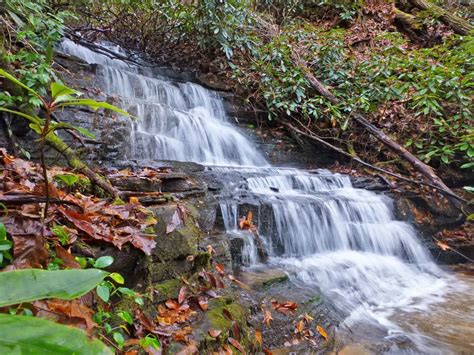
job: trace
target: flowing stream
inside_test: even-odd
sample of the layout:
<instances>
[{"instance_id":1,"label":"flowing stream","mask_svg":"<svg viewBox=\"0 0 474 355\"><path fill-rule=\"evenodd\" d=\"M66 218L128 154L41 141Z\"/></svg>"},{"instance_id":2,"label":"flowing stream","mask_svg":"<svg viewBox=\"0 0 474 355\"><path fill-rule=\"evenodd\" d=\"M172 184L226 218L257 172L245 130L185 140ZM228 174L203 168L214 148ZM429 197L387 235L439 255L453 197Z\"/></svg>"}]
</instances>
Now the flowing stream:
<instances>
[{"instance_id":1,"label":"flowing stream","mask_svg":"<svg viewBox=\"0 0 474 355\"><path fill-rule=\"evenodd\" d=\"M314 285L346 318L339 328L364 343L365 337L371 341L378 337L386 341L385 353L401 353L452 354L474 350L474 305L471 286L454 275L443 270L434 263L411 225L394 218L391 200L386 196L353 187L349 177L322 170L314 171L272 167L258 151L254 145L226 116L222 99L215 93L193 83L177 83L154 74L152 70L111 59L65 40L60 48L64 53L77 56L90 63L98 64L102 79L101 88L109 94L119 95L128 110L133 111L138 118L130 135L132 158L141 159L191 161L206 165L208 170L230 176L221 197L221 208L226 228L230 233L245 238L244 259L248 267L260 264L258 248L253 236L249 233L239 230L240 205L247 200L257 201L261 208L271 209L271 227L259 226L260 243L269 257L267 263L282 268L290 274L295 283ZM450 335L450 326L458 332ZM463 299L462 306L452 307ZM465 324L460 330L454 325ZM441 327L432 326L437 321Z\"/></svg>"}]
</instances>

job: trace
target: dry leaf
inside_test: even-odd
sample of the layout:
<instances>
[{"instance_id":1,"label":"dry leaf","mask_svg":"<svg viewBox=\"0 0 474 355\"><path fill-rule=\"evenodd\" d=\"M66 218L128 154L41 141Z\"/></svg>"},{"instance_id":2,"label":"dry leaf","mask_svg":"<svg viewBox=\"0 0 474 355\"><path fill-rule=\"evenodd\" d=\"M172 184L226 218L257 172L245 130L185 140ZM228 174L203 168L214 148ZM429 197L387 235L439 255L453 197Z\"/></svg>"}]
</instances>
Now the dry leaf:
<instances>
[{"instance_id":1,"label":"dry leaf","mask_svg":"<svg viewBox=\"0 0 474 355\"><path fill-rule=\"evenodd\" d=\"M449 250L450 248L450 246L445 243L441 242L442 241L437 241L436 243L439 248L444 251Z\"/></svg>"},{"instance_id":2,"label":"dry leaf","mask_svg":"<svg viewBox=\"0 0 474 355\"><path fill-rule=\"evenodd\" d=\"M326 331L325 332L324 328L319 325L318 324L316 328L320 335L327 341L328 339L328 335Z\"/></svg>"},{"instance_id":3,"label":"dry leaf","mask_svg":"<svg viewBox=\"0 0 474 355\"><path fill-rule=\"evenodd\" d=\"M270 325L271 321L273 321L272 315L270 311L265 309L264 312L264 318L263 322L268 326Z\"/></svg>"},{"instance_id":4,"label":"dry leaf","mask_svg":"<svg viewBox=\"0 0 474 355\"><path fill-rule=\"evenodd\" d=\"M179 292L178 299L178 303L181 304L184 302L186 295L186 290L187 290L185 286L181 287L181 288Z\"/></svg>"},{"instance_id":5,"label":"dry leaf","mask_svg":"<svg viewBox=\"0 0 474 355\"><path fill-rule=\"evenodd\" d=\"M246 354L246 352L240 343L235 339L231 337L229 337L228 340L228 342L232 345L243 354Z\"/></svg>"},{"instance_id":6,"label":"dry leaf","mask_svg":"<svg viewBox=\"0 0 474 355\"><path fill-rule=\"evenodd\" d=\"M263 344L262 335L261 331L257 330L255 332L255 338L259 345L262 346Z\"/></svg>"},{"instance_id":7,"label":"dry leaf","mask_svg":"<svg viewBox=\"0 0 474 355\"><path fill-rule=\"evenodd\" d=\"M212 329L211 328L208 332L211 337L216 338L223 332L220 330Z\"/></svg>"}]
</instances>

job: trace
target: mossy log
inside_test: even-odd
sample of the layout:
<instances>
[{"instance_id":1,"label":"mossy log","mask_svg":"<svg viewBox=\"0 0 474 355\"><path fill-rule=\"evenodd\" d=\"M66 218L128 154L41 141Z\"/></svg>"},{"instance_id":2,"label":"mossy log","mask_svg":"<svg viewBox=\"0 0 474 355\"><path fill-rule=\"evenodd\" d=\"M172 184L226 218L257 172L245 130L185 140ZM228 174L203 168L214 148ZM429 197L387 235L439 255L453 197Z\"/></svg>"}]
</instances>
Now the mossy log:
<instances>
[{"instance_id":1,"label":"mossy log","mask_svg":"<svg viewBox=\"0 0 474 355\"><path fill-rule=\"evenodd\" d=\"M394 17L394 22L398 30L403 33L407 35L412 41L417 42L423 40L423 37L426 35L422 24L414 15L407 13L395 8L394 11L395 16Z\"/></svg>"},{"instance_id":2,"label":"mossy log","mask_svg":"<svg viewBox=\"0 0 474 355\"><path fill-rule=\"evenodd\" d=\"M455 33L462 35L466 35L473 31L474 27L469 22L458 16L446 10L441 7L434 4L427 0L408 0L412 5L419 9L428 11L434 16L440 19L444 23L452 28Z\"/></svg>"}]
</instances>

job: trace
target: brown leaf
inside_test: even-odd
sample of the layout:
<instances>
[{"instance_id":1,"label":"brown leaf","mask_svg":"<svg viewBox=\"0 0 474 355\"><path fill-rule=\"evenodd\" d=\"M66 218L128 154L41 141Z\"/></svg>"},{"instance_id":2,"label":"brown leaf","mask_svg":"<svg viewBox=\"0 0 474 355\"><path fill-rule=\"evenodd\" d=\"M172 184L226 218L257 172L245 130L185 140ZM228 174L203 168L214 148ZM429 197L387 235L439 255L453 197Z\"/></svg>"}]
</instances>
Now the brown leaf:
<instances>
[{"instance_id":1,"label":"brown leaf","mask_svg":"<svg viewBox=\"0 0 474 355\"><path fill-rule=\"evenodd\" d=\"M168 299L165 303L165 304L169 309L173 309L175 310L179 309L179 304L174 300Z\"/></svg>"},{"instance_id":2,"label":"brown leaf","mask_svg":"<svg viewBox=\"0 0 474 355\"><path fill-rule=\"evenodd\" d=\"M322 326L318 325L317 326L316 328L320 335L327 341L328 341L328 335L324 328Z\"/></svg>"},{"instance_id":3,"label":"brown leaf","mask_svg":"<svg viewBox=\"0 0 474 355\"><path fill-rule=\"evenodd\" d=\"M246 354L246 352L240 343L235 339L231 337L229 337L228 340L228 342L232 345L243 354Z\"/></svg>"},{"instance_id":4,"label":"brown leaf","mask_svg":"<svg viewBox=\"0 0 474 355\"><path fill-rule=\"evenodd\" d=\"M46 263L49 257L49 253L44 246L44 241L40 234L32 235L18 235L12 234L14 248L13 252L14 256L14 261L8 268L9 270L13 269L34 268L42 268Z\"/></svg>"},{"instance_id":5,"label":"brown leaf","mask_svg":"<svg viewBox=\"0 0 474 355\"><path fill-rule=\"evenodd\" d=\"M185 286L181 287L181 288L179 292L178 299L178 303L181 304L182 304L185 299L186 295L186 292L187 290Z\"/></svg>"},{"instance_id":6,"label":"brown leaf","mask_svg":"<svg viewBox=\"0 0 474 355\"><path fill-rule=\"evenodd\" d=\"M262 334L260 330L256 330L255 333L255 338L259 345L261 346L263 345Z\"/></svg>"},{"instance_id":7,"label":"brown leaf","mask_svg":"<svg viewBox=\"0 0 474 355\"><path fill-rule=\"evenodd\" d=\"M199 305L202 310L205 311L208 309L208 300L203 297L199 297L198 302Z\"/></svg>"},{"instance_id":8,"label":"brown leaf","mask_svg":"<svg viewBox=\"0 0 474 355\"><path fill-rule=\"evenodd\" d=\"M264 312L264 319L263 321L268 327L270 324L273 320L271 312L269 310L265 309Z\"/></svg>"},{"instance_id":9,"label":"brown leaf","mask_svg":"<svg viewBox=\"0 0 474 355\"><path fill-rule=\"evenodd\" d=\"M177 355L192 355L197 354L199 353L197 345L198 344L194 341L190 341L188 345L177 353Z\"/></svg>"},{"instance_id":10,"label":"brown leaf","mask_svg":"<svg viewBox=\"0 0 474 355\"><path fill-rule=\"evenodd\" d=\"M218 272L222 275L226 274L225 273L224 269L224 265L217 263L215 263L215 267Z\"/></svg>"},{"instance_id":11,"label":"brown leaf","mask_svg":"<svg viewBox=\"0 0 474 355\"><path fill-rule=\"evenodd\" d=\"M226 309L224 308L222 312L225 318L231 321L233 321L233 317L231 313Z\"/></svg>"},{"instance_id":12,"label":"brown leaf","mask_svg":"<svg viewBox=\"0 0 474 355\"><path fill-rule=\"evenodd\" d=\"M232 275L228 275L228 277L229 279L240 287L246 290L250 290L250 287L242 282L238 280L234 277Z\"/></svg>"},{"instance_id":13,"label":"brown leaf","mask_svg":"<svg viewBox=\"0 0 474 355\"><path fill-rule=\"evenodd\" d=\"M216 338L223 332L220 330L212 329L211 328L208 332L211 337Z\"/></svg>"},{"instance_id":14,"label":"brown leaf","mask_svg":"<svg viewBox=\"0 0 474 355\"><path fill-rule=\"evenodd\" d=\"M36 310L36 316L51 319L62 324L71 325L86 330L90 335L93 329L96 325L92 318L94 313L91 309L84 305L78 300L68 301L56 299L49 300L32 302Z\"/></svg>"},{"instance_id":15,"label":"brown leaf","mask_svg":"<svg viewBox=\"0 0 474 355\"><path fill-rule=\"evenodd\" d=\"M80 265L68 251L61 246L56 244L55 249L57 257L61 259L64 263L63 265L66 267L80 269L81 267Z\"/></svg>"},{"instance_id":16,"label":"brown leaf","mask_svg":"<svg viewBox=\"0 0 474 355\"><path fill-rule=\"evenodd\" d=\"M240 328L239 327L238 323L236 321L232 321L232 334L235 339L239 341L241 340Z\"/></svg>"},{"instance_id":17,"label":"brown leaf","mask_svg":"<svg viewBox=\"0 0 474 355\"><path fill-rule=\"evenodd\" d=\"M295 329L297 333L302 333L304 329L305 324L304 321L305 320L300 320L297 324L296 329Z\"/></svg>"},{"instance_id":18,"label":"brown leaf","mask_svg":"<svg viewBox=\"0 0 474 355\"><path fill-rule=\"evenodd\" d=\"M439 248L443 251L449 250L450 248L451 247L447 244L443 242L439 241L436 242L436 243Z\"/></svg>"}]
</instances>

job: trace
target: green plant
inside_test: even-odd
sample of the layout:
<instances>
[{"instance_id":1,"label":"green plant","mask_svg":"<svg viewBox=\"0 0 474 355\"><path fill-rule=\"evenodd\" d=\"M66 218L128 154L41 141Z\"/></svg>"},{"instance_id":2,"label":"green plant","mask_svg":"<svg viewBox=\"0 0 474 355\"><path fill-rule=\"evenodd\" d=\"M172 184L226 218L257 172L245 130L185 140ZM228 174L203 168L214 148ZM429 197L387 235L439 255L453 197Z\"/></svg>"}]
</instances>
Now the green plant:
<instances>
[{"instance_id":1,"label":"green plant","mask_svg":"<svg viewBox=\"0 0 474 355\"><path fill-rule=\"evenodd\" d=\"M7 231L5 225L2 223L0 223L0 267L4 267L6 263L12 261L12 259L11 250L13 245L11 241L7 239Z\"/></svg>"},{"instance_id":2,"label":"green plant","mask_svg":"<svg viewBox=\"0 0 474 355\"><path fill-rule=\"evenodd\" d=\"M111 350L98 340L90 339L86 333L82 330L63 325L57 324L49 320L28 316L10 315L0 314L0 332L6 336L2 336L0 340L0 353L5 354L44 354L48 353L55 354L87 354L91 355L108 354L114 354Z\"/></svg>"},{"instance_id":3,"label":"green plant","mask_svg":"<svg viewBox=\"0 0 474 355\"><path fill-rule=\"evenodd\" d=\"M100 102L90 99L80 98L83 94L58 82L51 82L48 96L41 96L40 93L32 89L4 70L0 68L0 76L7 79L18 87L29 93L38 99L43 113L42 118L28 107L21 111L5 107L0 107L0 111L19 116L27 120L31 129L39 135L40 153L40 157L46 189L46 201L43 218L46 218L49 204L49 180L44 159L44 147L46 143L52 144L59 148L64 146L64 144L57 134L57 131L66 129L75 130L81 134L88 137L94 138L94 135L84 128L61 122L55 122L52 120L54 112L69 107L86 106L95 110L101 108L113 111L128 117L128 113L113 105L104 102ZM69 157L70 162L80 167L84 168L84 164L80 162L74 157ZM63 154L65 153L63 148Z\"/></svg>"},{"instance_id":4,"label":"green plant","mask_svg":"<svg viewBox=\"0 0 474 355\"><path fill-rule=\"evenodd\" d=\"M20 270L0 272L0 307L48 298L57 298L67 300L71 300L81 296L90 291L106 277L109 273L101 270L93 269L79 270L81 269L48 271L39 269L24 269Z\"/></svg>"}]
</instances>

